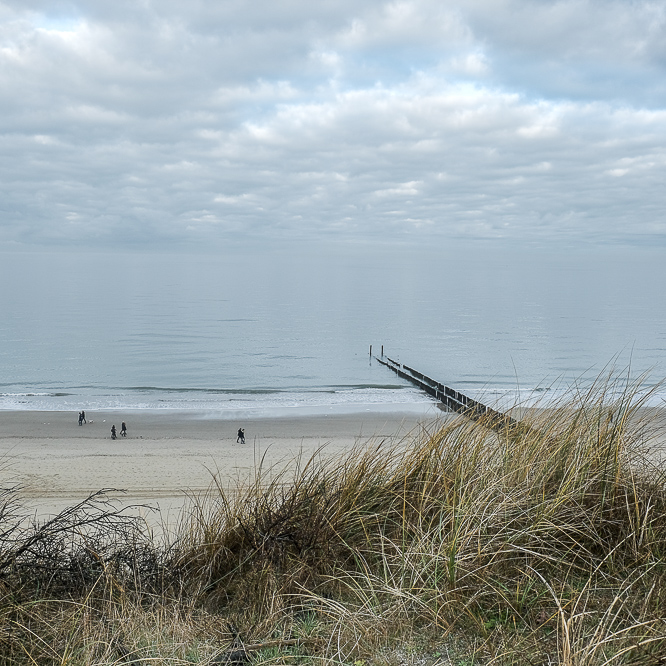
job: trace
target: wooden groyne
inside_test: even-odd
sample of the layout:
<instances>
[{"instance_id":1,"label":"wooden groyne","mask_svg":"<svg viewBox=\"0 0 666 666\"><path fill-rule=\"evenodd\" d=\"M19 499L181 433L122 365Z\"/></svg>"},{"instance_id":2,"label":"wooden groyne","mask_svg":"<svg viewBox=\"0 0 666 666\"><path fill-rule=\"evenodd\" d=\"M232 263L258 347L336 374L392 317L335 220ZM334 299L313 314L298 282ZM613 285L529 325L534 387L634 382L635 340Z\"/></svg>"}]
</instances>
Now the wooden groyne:
<instances>
[{"instance_id":1,"label":"wooden groyne","mask_svg":"<svg viewBox=\"0 0 666 666\"><path fill-rule=\"evenodd\" d=\"M398 362L387 356L380 357L372 355L371 347L371 357L394 372L400 377L419 387L419 388L439 401L444 407L453 412L459 413L474 420L482 420L491 427L502 428L519 423L515 419L507 414L493 409L445 385L406 365Z\"/></svg>"}]
</instances>

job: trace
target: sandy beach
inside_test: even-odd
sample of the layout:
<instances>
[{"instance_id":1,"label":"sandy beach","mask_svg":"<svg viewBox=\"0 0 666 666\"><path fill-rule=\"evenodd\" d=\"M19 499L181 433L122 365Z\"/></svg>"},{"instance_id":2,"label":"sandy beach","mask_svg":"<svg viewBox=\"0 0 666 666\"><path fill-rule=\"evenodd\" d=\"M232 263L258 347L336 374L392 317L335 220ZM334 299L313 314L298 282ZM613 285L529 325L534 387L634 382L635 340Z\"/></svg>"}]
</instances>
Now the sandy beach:
<instances>
[{"instance_id":1,"label":"sandy beach","mask_svg":"<svg viewBox=\"0 0 666 666\"><path fill-rule=\"evenodd\" d=\"M425 428L432 430L445 415L430 417L412 413L394 413L366 412L350 414L247 419L241 423L188 413L138 411L130 413L100 412L87 414L88 423L79 427L76 412L4 411L0 413L0 455L2 470L2 487L20 484L23 503L40 518L51 515L104 488L123 490L117 495L122 505L143 504L161 509L160 519L173 520L191 495L198 495L210 488L214 475L225 487L249 479L257 468L283 467L301 455L308 460L313 455L334 456L359 445L379 440L398 441ZM115 423L118 433L123 419L127 423L128 437L111 440L110 426ZM236 443L236 431L241 426L245 428L246 444Z\"/></svg>"},{"instance_id":2,"label":"sandy beach","mask_svg":"<svg viewBox=\"0 0 666 666\"><path fill-rule=\"evenodd\" d=\"M378 442L397 443L426 430L431 432L453 415L442 412L426 416L417 413L367 411L349 414L247 418L243 421L207 417L198 413L186 412L137 410L133 412L96 412L87 414L88 422L79 427L76 412L0 411L0 463L2 488L19 485L21 502L39 518L45 518L75 504L100 489L116 489L112 495L122 505L143 505L160 509L159 515L149 509L138 509L153 523L174 520L192 496L201 496L216 481L226 488L250 481L258 468L279 470L294 463L298 457L306 461L314 455L338 456L358 445L370 445ZM660 434L650 443L654 461L663 462L666 412L658 408L648 418ZM123 419L127 423L128 437L111 440L110 425L115 424L119 433ZM246 444L235 442L239 425L245 428Z\"/></svg>"}]
</instances>

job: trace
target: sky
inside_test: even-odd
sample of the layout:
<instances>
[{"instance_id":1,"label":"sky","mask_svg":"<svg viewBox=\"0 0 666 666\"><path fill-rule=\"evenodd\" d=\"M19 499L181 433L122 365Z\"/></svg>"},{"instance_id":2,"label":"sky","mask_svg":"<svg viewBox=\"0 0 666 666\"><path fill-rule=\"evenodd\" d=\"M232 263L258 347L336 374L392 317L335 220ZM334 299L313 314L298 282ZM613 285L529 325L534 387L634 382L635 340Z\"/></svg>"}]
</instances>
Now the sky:
<instances>
[{"instance_id":1,"label":"sky","mask_svg":"<svg viewBox=\"0 0 666 666\"><path fill-rule=\"evenodd\" d=\"M234 241L407 241L436 247L449 241L504 241L514 245L569 245L666 246L666 3L636 0L363 0L255 0L251 2L199 0L0 0L0 248L52 247L207 248Z\"/></svg>"}]
</instances>

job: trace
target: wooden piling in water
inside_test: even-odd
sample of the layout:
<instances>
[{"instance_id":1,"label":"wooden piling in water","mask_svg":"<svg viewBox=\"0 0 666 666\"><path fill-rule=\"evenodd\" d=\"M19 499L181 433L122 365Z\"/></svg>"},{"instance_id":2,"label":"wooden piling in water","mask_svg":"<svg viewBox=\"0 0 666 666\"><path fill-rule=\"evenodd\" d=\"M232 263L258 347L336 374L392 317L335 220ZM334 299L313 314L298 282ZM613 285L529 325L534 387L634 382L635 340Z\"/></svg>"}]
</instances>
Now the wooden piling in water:
<instances>
[{"instance_id":1,"label":"wooden piling in water","mask_svg":"<svg viewBox=\"0 0 666 666\"><path fill-rule=\"evenodd\" d=\"M406 365L400 363L387 356L383 357L383 345L382 347L382 358L373 357L379 362L394 372L400 377L414 384L440 402L449 410L463 415L474 420L484 420L491 428L502 428L519 423L513 417L493 409L441 383Z\"/></svg>"}]
</instances>

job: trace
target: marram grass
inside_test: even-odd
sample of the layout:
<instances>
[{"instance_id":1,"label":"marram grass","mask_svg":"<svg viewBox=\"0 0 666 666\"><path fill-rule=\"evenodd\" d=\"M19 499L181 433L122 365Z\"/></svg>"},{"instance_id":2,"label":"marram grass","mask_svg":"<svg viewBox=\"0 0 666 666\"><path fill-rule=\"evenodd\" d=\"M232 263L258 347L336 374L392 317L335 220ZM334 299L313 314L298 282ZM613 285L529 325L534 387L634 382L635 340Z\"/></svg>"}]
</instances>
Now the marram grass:
<instances>
[{"instance_id":1,"label":"marram grass","mask_svg":"<svg viewBox=\"0 0 666 666\"><path fill-rule=\"evenodd\" d=\"M666 476L651 454L663 433L658 411L644 406L650 393L605 379L584 392L574 388L559 404L524 411L521 423L501 431L459 416L415 433L396 446L373 440L333 461L324 452L279 469L257 470L253 480L228 490L216 484L208 497L192 504L173 538L159 543L97 496L47 526L23 527L14 492L6 493L0 521L0 664L351 664L358 666L413 664L564 664L574 666L617 664L666 664Z\"/></svg>"}]
</instances>

